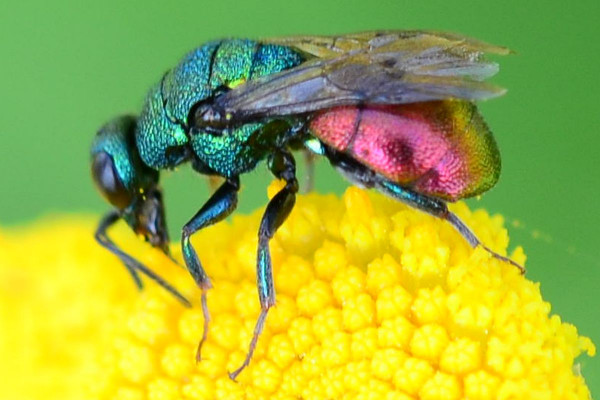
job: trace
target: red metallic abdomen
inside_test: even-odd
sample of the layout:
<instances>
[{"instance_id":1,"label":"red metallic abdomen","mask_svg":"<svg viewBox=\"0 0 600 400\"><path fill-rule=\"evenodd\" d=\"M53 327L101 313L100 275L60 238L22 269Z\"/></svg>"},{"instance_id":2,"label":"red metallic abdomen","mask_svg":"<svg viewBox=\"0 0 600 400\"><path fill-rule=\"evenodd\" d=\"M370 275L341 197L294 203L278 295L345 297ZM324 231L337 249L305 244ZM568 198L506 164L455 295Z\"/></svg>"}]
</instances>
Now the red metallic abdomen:
<instances>
[{"instance_id":1,"label":"red metallic abdomen","mask_svg":"<svg viewBox=\"0 0 600 400\"><path fill-rule=\"evenodd\" d=\"M352 157L388 179L414 189L420 193L451 201L476 195L489 189L497 182L500 170L500 156L495 142L491 133L474 105L469 102L454 100L432 102L378 106L373 105L360 107L356 106L338 107L318 113L312 120L310 126L311 132L328 145Z\"/></svg>"}]
</instances>

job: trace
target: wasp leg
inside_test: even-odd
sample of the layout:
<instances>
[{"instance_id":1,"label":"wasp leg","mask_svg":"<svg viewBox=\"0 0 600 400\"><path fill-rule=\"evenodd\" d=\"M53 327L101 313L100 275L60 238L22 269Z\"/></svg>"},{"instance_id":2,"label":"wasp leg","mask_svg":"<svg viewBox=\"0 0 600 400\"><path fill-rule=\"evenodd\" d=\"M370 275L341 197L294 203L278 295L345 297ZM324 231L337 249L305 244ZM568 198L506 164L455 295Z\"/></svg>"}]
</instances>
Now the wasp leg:
<instances>
[{"instance_id":1,"label":"wasp leg","mask_svg":"<svg viewBox=\"0 0 600 400\"><path fill-rule=\"evenodd\" d=\"M449 222L473 248L480 246L494 257L502 261L507 262L518 268L523 275L525 272L525 268L508 258L497 253L488 247L484 245L460 218L449 210L445 202L417 193L392 182L382 179L375 180L375 187L386 194L399 200L411 206L419 209L432 215L445 220Z\"/></svg>"},{"instance_id":2,"label":"wasp leg","mask_svg":"<svg viewBox=\"0 0 600 400\"><path fill-rule=\"evenodd\" d=\"M304 155L305 175L303 193L307 193L311 192L314 188L314 179L315 159L315 154L309 151L303 151Z\"/></svg>"},{"instance_id":3,"label":"wasp leg","mask_svg":"<svg viewBox=\"0 0 600 400\"><path fill-rule=\"evenodd\" d=\"M209 278L203 268L196 252L190 242L190 237L199 230L222 220L232 213L237 205L237 193L239 189L239 177L234 177L226 180L189 222L185 224L182 230L182 237L181 242L183 255L188 270L201 290L201 302L204 319L204 328L203 335L199 343L196 355L196 362L201 361L201 349L207 337L210 319L210 315L208 310L206 292L212 287Z\"/></svg>"},{"instance_id":4,"label":"wasp leg","mask_svg":"<svg viewBox=\"0 0 600 400\"><path fill-rule=\"evenodd\" d=\"M387 195L405 203L410 206L447 221L459 232L472 247L482 246L486 251L499 260L507 262L518 268L522 274L526 273L524 267L506 257L495 252L483 244L467 226L453 213L449 211L445 202L416 192L401 186L394 182L387 180L368 168L351 158L327 147L325 154L331 163L337 168L351 181L360 186L368 188L375 188Z\"/></svg>"},{"instance_id":5,"label":"wasp leg","mask_svg":"<svg viewBox=\"0 0 600 400\"><path fill-rule=\"evenodd\" d=\"M291 153L280 151L274 154L269 161L269 166L272 172L277 178L285 180L286 184L269 202L262 218L258 234L257 267L257 282L261 311L256 323L249 349L243 364L236 370L228 375L233 381L250 362L258 340L264 326L268 311L275 303L275 294L273 282L271 258L269 247L269 242L277 230L288 217L295 203L295 195L298 190L298 184L295 174L295 163Z\"/></svg>"},{"instance_id":6,"label":"wasp leg","mask_svg":"<svg viewBox=\"0 0 600 400\"><path fill-rule=\"evenodd\" d=\"M219 188L223 181L224 180L220 177L215 175L210 175L207 177L208 185L211 191L215 191Z\"/></svg>"},{"instance_id":7,"label":"wasp leg","mask_svg":"<svg viewBox=\"0 0 600 400\"><path fill-rule=\"evenodd\" d=\"M125 266L131 275L138 289L143 289L143 283L138 273L139 272L145 275L154 281L170 293L187 307L191 307L190 302L176 289L154 272L118 248L114 242L107 236L107 229L119 220L121 215L116 211L111 211L103 217L95 233L95 238L100 244L118 257Z\"/></svg>"}]
</instances>

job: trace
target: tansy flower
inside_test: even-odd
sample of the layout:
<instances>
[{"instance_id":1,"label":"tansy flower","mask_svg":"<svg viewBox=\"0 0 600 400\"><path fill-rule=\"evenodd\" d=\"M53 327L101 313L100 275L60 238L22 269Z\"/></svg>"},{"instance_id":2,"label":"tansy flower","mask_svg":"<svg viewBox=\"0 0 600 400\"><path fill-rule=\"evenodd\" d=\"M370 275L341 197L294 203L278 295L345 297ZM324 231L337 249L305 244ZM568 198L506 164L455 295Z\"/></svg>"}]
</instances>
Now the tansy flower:
<instances>
[{"instance_id":1,"label":"tansy flower","mask_svg":"<svg viewBox=\"0 0 600 400\"><path fill-rule=\"evenodd\" d=\"M314 194L299 196L295 210L271 243L278 305L272 309L250 366L233 382L227 375L243 362L259 308L255 280L255 257L260 210L249 216L235 216L232 223L222 223L197 233L192 239L214 284L207 299L213 319L200 364L193 360L203 324L198 292L186 271L132 236L125 227L115 230L115 240L180 289L197 306L187 309L151 281L139 293L118 259L93 242L94 218L66 217L0 233L0 343L2 378L0 397L6 399L252 399L586 399L591 396L573 361L583 352L594 355L594 345L556 315L549 315L550 305L542 300L538 285L524 278L514 266L499 261L480 248L473 250L450 225L377 194L349 188L342 198ZM490 217L484 211L470 212L462 202L450 207L494 250L504 252L509 241L500 216ZM519 248L510 256L520 264L526 259ZM176 243L172 252L181 260Z\"/></svg>"}]
</instances>

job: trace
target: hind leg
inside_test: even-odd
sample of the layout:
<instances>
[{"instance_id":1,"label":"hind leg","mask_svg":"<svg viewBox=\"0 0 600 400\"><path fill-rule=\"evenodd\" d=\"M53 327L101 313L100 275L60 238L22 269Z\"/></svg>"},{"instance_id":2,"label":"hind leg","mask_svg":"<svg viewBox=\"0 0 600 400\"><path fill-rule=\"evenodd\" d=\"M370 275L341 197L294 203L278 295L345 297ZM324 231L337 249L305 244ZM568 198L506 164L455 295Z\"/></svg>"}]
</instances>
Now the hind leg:
<instances>
[{"instance_id":1,"label":"hind leg","mask_svg":"<svg viewBox=\"0 0 600 400\"><path fill-rule=\"evenodd\" d=\"M450 211L444 201L424 195L386 179L355 160L343 154L328 150L326 155L332 164L337 168L351 181L362 187L373 188L410 206L449 222L473 248L480 246L494 257L502 261L507 262L518 268L522 275L525 273L525 268L512 260L495 252L483 244L463 221L455 214Z\"/></svg>"}]
</instances>

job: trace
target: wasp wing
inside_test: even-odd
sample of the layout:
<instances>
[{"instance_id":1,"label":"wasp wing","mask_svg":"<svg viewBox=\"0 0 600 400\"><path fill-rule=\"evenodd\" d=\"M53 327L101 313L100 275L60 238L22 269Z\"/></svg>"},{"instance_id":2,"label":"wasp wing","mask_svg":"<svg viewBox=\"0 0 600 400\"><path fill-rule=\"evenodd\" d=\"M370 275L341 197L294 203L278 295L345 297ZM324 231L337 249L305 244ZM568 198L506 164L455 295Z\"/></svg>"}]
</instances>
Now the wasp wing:
<instances>
[{"instance_id":1,"label":"wasp wing","mask_svg":"<svg viewBox=\"0 0 600 400\"><path fill-rule=\"evenodd\" d=\"M391 48L398 50L403 48L415 50L429 48L436 46L451 47L461 46L465 51L474 52L500 54L505 55L511 52L505 47L489 44L469 37L447 32L412 30L406 31L377 31L354 33L338 36L294 36L263 39L262 42L276 44L293 47L309 55L320 58L334 58L342 54L365 50L374 51L387 50Z\"/></svg>"},{"instance_id":2,"label":"wasp wing","mask_svg":"<svg viewBox=\"0 0 600 400\"><path fill-rule=\"evenodd\" d=\"M454 34L423 31L386 31L361 33L336 37L310 36L269 39L262 41L294 47L307 56L308 61L294 68L247 82L224 94L215 100L215 105L228 114L232 120L239 121L267 116L300 114L342 105L361 104L399 104L455 98L474 101L493 97L503 94L504 90L482 81L498 71L497 63L482 58L485 53L507 54L509 50Z\"/></svg>"}]
</instances>

